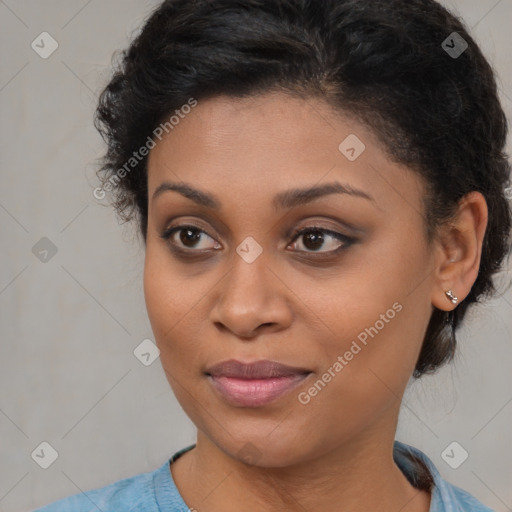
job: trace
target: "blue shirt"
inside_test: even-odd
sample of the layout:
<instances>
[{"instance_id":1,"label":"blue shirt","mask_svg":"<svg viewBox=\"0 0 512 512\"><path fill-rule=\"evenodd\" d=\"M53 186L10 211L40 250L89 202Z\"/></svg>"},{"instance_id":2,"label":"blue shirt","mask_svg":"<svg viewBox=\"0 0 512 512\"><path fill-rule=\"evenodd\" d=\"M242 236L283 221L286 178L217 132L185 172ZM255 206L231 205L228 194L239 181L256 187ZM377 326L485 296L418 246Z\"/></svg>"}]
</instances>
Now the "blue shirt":
<instances>
[{"instance_id":1,"label":"blue shirt","mask_svg":"<svg viewBox=\"0 0 512 512\"><path fill-rule=\"evenodd\" d=\"M120 480L107 486L70 496L38 509L35 512L190 512L175 484L169 466L181 455L195 446L194 444L178 451L158 469ZM395 440L394 461L406 476L412 471L407 459L396 450L397 446L410 450L424 460L434 479L434 487L432 491L430 512L495 512L478 501L467 492L449 483L442 478L431 460L420 450Z\"/></svg>"}]
</instances>

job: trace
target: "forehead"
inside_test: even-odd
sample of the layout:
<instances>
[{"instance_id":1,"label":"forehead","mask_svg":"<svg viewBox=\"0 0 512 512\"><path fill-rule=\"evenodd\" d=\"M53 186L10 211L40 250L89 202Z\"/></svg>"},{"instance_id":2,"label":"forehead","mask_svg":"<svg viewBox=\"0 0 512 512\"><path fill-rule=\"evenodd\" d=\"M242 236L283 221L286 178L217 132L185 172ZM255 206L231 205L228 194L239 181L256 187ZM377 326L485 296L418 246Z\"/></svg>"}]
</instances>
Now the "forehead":
<instances>
[{"instance_id":1,"label":"forehead","mask_svg":"<svg viewBox=\"0 0 512 512\"><path fill-rule=\"evenodd\" d=\"M258 194L260 199L274 197L278 191L337 181L365 191L384 206L386 196L411 195L411 188L417 188L417 177L408 169L389 160L383 145L367 127L353 118L336 111L321 100L314 98L303 99L279 93L240 99L222 96L202 101L162 138L150 152L148 163L148 187L150 200L157 187L167 180L192 184L228 201Z\"/></svg>"}]
</instances>

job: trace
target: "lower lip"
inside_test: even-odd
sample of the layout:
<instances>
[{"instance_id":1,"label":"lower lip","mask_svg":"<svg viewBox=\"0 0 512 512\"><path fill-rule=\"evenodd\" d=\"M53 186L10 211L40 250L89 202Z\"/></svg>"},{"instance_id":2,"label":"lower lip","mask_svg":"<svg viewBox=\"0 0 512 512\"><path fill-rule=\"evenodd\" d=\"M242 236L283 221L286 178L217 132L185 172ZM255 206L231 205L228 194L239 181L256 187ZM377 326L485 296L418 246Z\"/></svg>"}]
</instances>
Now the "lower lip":
<instances>
[{"instance_id":1,"label":"lower lip","mask_svg":"<svg viewBox=\"0 0 512 512\"><path fill-rule=\"evenodd\" d=\"M259 407L267 404L288 393L305 380L311 374L297 374L293 375L274 378L258 379L242 379L223 376L214 377L209 375L208 378L214 387L231 405L245 407Z\"/></svg>"}]
</instances>

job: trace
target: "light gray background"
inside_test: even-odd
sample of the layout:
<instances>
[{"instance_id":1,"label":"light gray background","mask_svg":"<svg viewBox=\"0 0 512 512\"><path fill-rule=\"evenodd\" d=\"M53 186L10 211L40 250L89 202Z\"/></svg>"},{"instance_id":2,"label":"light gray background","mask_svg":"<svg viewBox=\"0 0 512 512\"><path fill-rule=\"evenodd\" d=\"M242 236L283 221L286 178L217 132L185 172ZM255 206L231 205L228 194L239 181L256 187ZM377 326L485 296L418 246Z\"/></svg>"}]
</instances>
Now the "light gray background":
<instances>
[{"instance_id":1,"label":"light gray background","mask_svg":"<svg viewBox=\"0 0 512 512\"><path fill-rule=\"evenodd\" d=\"M0 302L1 342L0 375L0 512L28 511L71 494L96 488L126 477L155 469L177 450L195 441L195 430L173 396L158 359L146 368L132 353L139 343L152 335L145 309L142 285L143 250L129 225L119 226L113 211L92 197L97 159L103 152L102 142L91 122L97 94L108 78L112 51L124 47L157 2L136 0L0 0L1 72L0 76L1 136L0 221L1 233ZM473 311L459 335L460 349L455 364L414 384L406 394L397 438L426 451L446 479L467 490L498 512L512 511L512 382L512 293L510 289L502 296ZM511 0L452 0L446 4L461 14L499 74L502 97L508 116L512 119ZM31 49L31 42L45 30L59 42L58 50L45 61ZM440 454L455 439L469 452L469 458L456 470L449 468ZM40 468L30 455L45 440L58 451L58 459L47 469ZM59 248L57 254L44 264L31 251L40 238L47 237Z\"/></svg>"}]
</instances>

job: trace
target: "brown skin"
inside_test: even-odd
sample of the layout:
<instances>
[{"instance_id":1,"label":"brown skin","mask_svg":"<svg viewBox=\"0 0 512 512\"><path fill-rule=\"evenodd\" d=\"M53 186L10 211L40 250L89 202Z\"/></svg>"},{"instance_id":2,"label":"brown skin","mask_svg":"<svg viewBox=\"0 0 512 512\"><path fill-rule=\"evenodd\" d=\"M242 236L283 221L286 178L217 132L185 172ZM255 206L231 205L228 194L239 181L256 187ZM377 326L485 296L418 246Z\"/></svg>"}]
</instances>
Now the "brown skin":
<instances>
[{"instance_id":1,"label":"brown skin","mask_svg":"<svg viewBox=\"0 0 512 512\"><path fill-rule=\"evenodd\" d=\"M412 487L393 461L392 452L401 399L416 363L433 306L447 311L455 307L444 294L450 287L461 301L468 294L477 276L487 219L486 200L476 191L463 199L456 221L442 230L432 246L427 245L421 201L424 190L420 176L389 159L379 140L363 124L337 112L319 99L302 99L278 93L242 99L223 97L202 101L150 152L148 164L149 214L144 279L146 305L164 369L178 401L198 429L197 446L171 465L172 476L187 505L201 512L256 510L263 512L285 510L334 512L341 510L360 511L427 512L431 496ZM248 362L267 358L314 372L294 391L258 409L232 406L219 396L204 374L207 367L230 358ZM403 308L306 406L298 401L298 394L309 389L348 349L357 335L374 324L397 301ZM335 181L348 184L369 194L374 200L333 193L289 210L275 211L270 201L277 192ZM171 190L152 200L153 191L165 180L185 183L214 195L223 207L215 212ZM324 243L315 245L307 235L294 238L286 232L317 225L357 239L343 251L320 261L316 257L344 244L324 232ZM353 132L366 144L366 149L353 163L337 150L340 143ZM236 253L236 247L248 236L252 236L264 250L250 265ZM169 226L191 224L204 232L197 241L182 230L167 241L159 237ZM247 442L259 451L253 466L245 464L242 458ZM180 259L169 250L172 241L191 255ZM343 223L353 224L361 232L351 232ZM207 253L194 259L193 255L204 249Z\"/></svg>"}]
</instances>

